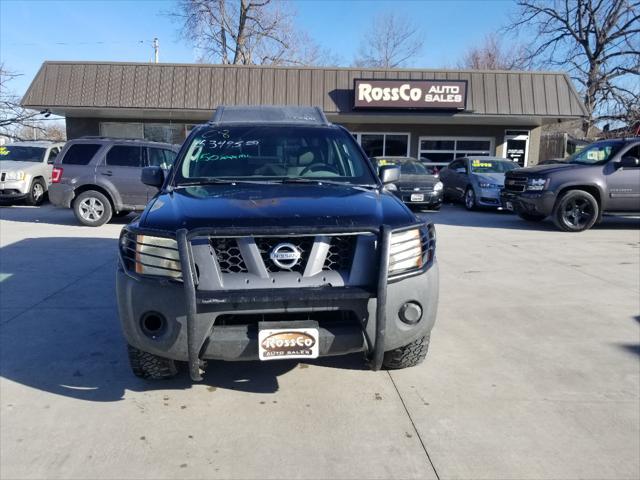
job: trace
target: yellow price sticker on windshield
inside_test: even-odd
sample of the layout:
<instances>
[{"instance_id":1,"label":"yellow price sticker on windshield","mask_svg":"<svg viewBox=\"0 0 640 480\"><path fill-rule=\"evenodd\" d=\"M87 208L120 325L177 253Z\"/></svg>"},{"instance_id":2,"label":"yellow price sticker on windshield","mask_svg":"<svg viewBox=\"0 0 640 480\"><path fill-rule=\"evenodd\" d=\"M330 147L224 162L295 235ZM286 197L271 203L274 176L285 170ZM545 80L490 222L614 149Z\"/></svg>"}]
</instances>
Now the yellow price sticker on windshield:
<instances>
[{"instance_id":1,"label":"yellow price sticker on windshield","mask_svg":"<svg viewBox=\"0 0 640 480\"><path fill-rule=\"evenodd\" d=\"M8 149L6 147L2 146L0 148L0 155L8 155L10 153Z\"/></svg>"},{"instance_id":2,"label":"yellow price sticker on windshield","mask_svg":"<svg viewBox=\"0 0 640 480\"><path fill-rule=\"evenodd\" d=\"M488 168L492 167L492 163L488 162L481 162L481 161L476 159L472 161L472 167L484 167Z\"/></svg>"}]
</instances>

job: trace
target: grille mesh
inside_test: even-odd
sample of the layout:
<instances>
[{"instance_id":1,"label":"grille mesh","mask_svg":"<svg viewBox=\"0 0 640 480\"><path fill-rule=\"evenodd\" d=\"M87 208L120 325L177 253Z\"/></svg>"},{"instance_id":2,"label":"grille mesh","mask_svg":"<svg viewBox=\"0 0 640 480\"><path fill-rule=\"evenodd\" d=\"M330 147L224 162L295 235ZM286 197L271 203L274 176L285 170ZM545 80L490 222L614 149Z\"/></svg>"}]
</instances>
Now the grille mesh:
<instances>
[{"instance_id":1,"label":"grille mesh","mask_svg":"<svg viewBox=\"0 0 640 480\"><path fill-rule=\"evenodd\" d=\"M211 244L216 254L219 265L222 273L244 273L248 271L237 243L237 240L232 238L211 238Z\"/></svg>"},{"instance_id":2,"label":"grille mesh","mask_svg":"<svg viewBox=\"0 0 640 480\"><path fill-rule=\"evenodd\" d=\"M527 177L507 176L505 180L504 186L506 191L517 192L522 192L525 190L527 183Z\"/></svg>"},{"instance_id":3,"label":"grille mesh","mask_svg":"<svg viewBox=\"0 0 640 480\"><path fill-rule=\"evenodd\" d=\"M323 270L335 271L340 270L349 270L352 262L357 238L353 236L335 236L331 238L330 246L328 252L323 268Z\"/></svg>"}]
</instances>

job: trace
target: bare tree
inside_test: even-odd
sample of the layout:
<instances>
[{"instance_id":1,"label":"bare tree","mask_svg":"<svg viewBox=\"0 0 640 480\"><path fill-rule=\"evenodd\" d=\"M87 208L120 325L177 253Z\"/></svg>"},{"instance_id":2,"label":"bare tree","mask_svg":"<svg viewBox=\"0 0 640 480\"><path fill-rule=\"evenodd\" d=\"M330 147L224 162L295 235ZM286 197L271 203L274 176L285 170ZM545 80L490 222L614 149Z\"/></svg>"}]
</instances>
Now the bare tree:
<instances>
[{"instance_id":1,"label":"bare tree","mask_svg":"<svg viewBox=\"0 0 640 480\"><path fill-rule=\"evenodd\" d=\"M10 91L8 83L12 80L20 75L12 72L4 68L4 64L0 64L0 135L19 140L23 139L18 134L23 127L29 127L33 133L33 129L42 130L40 126L36 125L36 120L39 115L36 111L24 109L20 104L20 98Z\"/></svg>"},{"instance_id":2,"label":"bare tree","mask_svg":"<svg viewBox=\"0 0 640 480\"><path fill-rule=\"evenodd\" d=\"M320 64L332 58L327 51L322 49L305 34L297 31L294 27L296 13L291 4L283 1L261 0L180 0L175 10L171 15L181 23L181 35L191 41L201 53L200 60L226 64Z\"/></svg>"},{"instance_id":3,"label":"bare tree","mask_svg":"<svg viewBox=\"0 0 640 480\"><path fill-rule=\"evenodd\" d=\"M482 70L523 70L528 68L529 62L524 47L518 45L511 48L506 48L495 34L491 33L485 37L482 45L470 47L464 55L462 61L458 62L458 68L464 68Z\"/></svg>"},{"instance_id":4,"label":"bare tree","mask_svg":"<svg viewBox=\"0 0 640 480\"><path fill-rule=\"evenodd\" d=\"M355 66L381 68L394 68L406 66L412 64L414 57L422 52L423 44L422 32L410 18L391 12L384 12L375 17L372 24L363 37L354 64Z\"/></svg>"},{"instance_id":5,"label":"bare tree","mask_svg":"<svg viewBox=\"0 0 640 480\"><path fill-rule=\"evenodd\" d=\"M516 0L520 10L509 29L516 31L522 28L533 28L533 41L528 48L528 58L545 67L560 68L568 71L581 90L588 116L583 123L584 136L591 136L595 124L608 121L628 123L634 120L629 116L634 114L634 107L640 103L640 0Z\"/></svg>"}]
</instances>

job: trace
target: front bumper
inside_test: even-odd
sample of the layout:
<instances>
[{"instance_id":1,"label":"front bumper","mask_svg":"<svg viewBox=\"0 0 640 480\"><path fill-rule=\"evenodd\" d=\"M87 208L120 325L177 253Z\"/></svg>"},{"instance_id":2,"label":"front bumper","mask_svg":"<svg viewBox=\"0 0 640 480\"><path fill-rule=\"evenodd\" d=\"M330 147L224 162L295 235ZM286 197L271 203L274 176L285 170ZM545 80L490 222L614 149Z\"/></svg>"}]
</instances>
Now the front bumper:
<instances>
[{"instance_id":1,"label":"front bumper","mask_svg":"<svg viewBox=\"0 0 640 480\"><path fill-rule=\"evenodd\" d=\"M53 205L66 208L70 208L73 199L75 195L75 191L73 186L61 183L54 183L49 188L49 200Z\"/></svg>"},{"instance_id":2,"label":"front bumper","mask_svg":"<svg viewBox=\"0 0 640 480\"><path fill-rule=\"evenodd\" d=\"M555 202L555 194L549 191L537 192L524 192L516 193L503 190L500 196L501 205L507 209L510 204L513 210L520 213L524 213L541 216L547 216L552 213Z\"/></svg>"},{"instance_id":3,"label":"front bumper","mask_svg":"<svg viewBox=\"0 0 640 480\"><path fill-rule=\"evenodd\" d=\"M478 188L476 196L476 203L478 206L489 207L501 207L500 193L500 189L488 189Z\"/></svg>"},{"instance_id":4,"label":"front bumper","mask_svg":"<svg viewBox=\"0 0 640 480\"><path fill-rule=\"evenodd\" d=\"M25 198L29 193L29 182L26 180L19 180L15 181L8 181L0 182L0 199L13 199L15 200Z\"/></svg>"},{"instance_id":5,"label":"front bumper","mask_svg":"<svg viewBox=\"0 0 640 480\"><path fill-rule=\"evenodd\" d=\"M381 234L380 267L377 285L370 288L350 287L282 288L246 290L200 291L195 283L189 251L190 243L184 230L177 236L181 253L184 284L162 279L145 277L133 274L120 262L116 278L119 314L125 338L132 346L159 356L189 362L192 380L200 380L200 361L209 359L232 360L250 360L258 358L258 323L228 324L218 321L223 315L280 314L288 319L281 322L283 328L291 327L290 321L304 321L312 312L336 312L336 318L319 325L319 356L338 355L362 351L367 353L374 369L380 369L384 352L407 344L427 334L434 326L439 292L438 267L433 255L423 269L401 277L387 278L388 260L384 245L389 239L390 231ZM161 334L152 336L145 333L140 320L151 312L161 314L166 320L166 327ZM400 320L399 311L406 301L418 302L423 308L422 318L416 325L410 325ZM344 321L339 314L347 311L353 313L353 321Z\"/></svg>"}]
</instances>

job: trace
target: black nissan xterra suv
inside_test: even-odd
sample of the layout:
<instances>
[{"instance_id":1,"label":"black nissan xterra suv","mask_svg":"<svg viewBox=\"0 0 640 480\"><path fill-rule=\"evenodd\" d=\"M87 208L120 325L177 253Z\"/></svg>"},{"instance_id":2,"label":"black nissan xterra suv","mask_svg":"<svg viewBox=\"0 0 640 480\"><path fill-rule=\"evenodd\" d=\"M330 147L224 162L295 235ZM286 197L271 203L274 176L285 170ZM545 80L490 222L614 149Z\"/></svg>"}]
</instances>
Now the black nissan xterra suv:
<instances>
[{"instance_id":1,"label":"black nissan xterra suv","mask_svg":"<svg viewBox=\"0 0 640 480\"><path fill-rule=\"evenodd\" d=\"M603 214L634 215L640 214L640 138L630 138L598 141L569 157L563 162L535 166L511 171L506 174L504 188L501 195L502 204L507 209L516 211L520 217L528 221L540 221L551 215L556 226L563 231L576 232L587 230L602 219Z\"/></svg>"},{"instance_id":2,"label":"black nissan xterra suv","mask_svg":"<svg viewBox=\"0 0 640 480\"><path fill-rule=\"evenodd\" d=\"M207 360L304 359L364 351L372 368L403 368L419 364L425 358L438 303L438 273L435 255L435 227L417 218L400 200L386 190L384 185L399 179L398 167L385 165L377 173L368 158L346 129L328 123L321 109L296 107L218 107L212 121L193 130L181 148L172 170L166 175L159 167L146 167L141 175L144 183L160 188L141 216L125 227L121 234L117 286L119 313L134 374L144 378L167 378L176 374L178 362L187 362L191 379L200 381Z\"/></svg>"}]
</instances>

